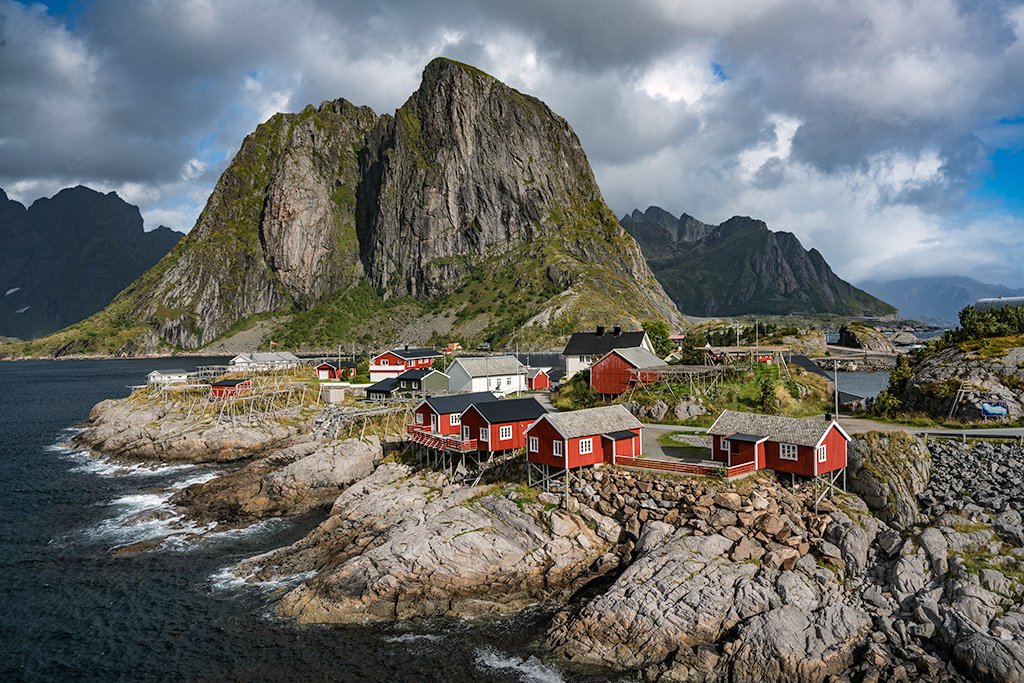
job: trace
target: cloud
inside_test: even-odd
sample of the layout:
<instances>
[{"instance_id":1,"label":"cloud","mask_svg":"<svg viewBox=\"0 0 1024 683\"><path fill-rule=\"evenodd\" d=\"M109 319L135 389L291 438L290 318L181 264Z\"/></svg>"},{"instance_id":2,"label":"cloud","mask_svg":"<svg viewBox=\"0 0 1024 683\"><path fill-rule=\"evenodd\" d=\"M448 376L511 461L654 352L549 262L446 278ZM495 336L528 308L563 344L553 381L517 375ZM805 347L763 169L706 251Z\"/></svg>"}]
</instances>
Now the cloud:
<instances>
[{"instance_id":1,"label":"cloud","mask_svg":"<svg viewBox=\"0 0 1024 683\"><path fill-rule=\"evenodd\" d=\"M791 230L848 278L948 271L1023 284L1020 217L975 192L996 150L1024 148L1024 126L1008 124L1024 115L1024 5L1020 2L764 0L565 1L527 0L516 3L306 0L284 3L195 0L172 3L95 0L82 6L70 29L40 6L0 1L0 185L23 202L78 182L118 193L141 206L149 228L160 221L187 230L246 133L274 113L340 97L389 113L416 88L423 65L439 54L470 62L546 102L574 126L587 152L606 198L618 213L653 204L715 223L737 213L763 218L773 228Z\"/></svg>"}]
</instances>

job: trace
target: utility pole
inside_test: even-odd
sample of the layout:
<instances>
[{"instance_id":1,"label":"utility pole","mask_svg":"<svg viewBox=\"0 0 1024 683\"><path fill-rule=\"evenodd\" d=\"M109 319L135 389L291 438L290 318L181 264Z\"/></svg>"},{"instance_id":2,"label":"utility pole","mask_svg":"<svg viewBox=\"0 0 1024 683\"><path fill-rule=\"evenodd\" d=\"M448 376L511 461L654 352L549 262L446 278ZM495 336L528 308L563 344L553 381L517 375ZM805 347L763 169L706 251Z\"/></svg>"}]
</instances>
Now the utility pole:
<instances>
[{"instance_id":1,"label":"utility pole","mask_svg":"<svg viewBox=\"0 0 1024 683\"><path fill-rule=\"evenodd\" d=\"M839 400L838 377L838 359L834 359L834 382L835 410L834 415L836 420L838 420L839 412Z\"/></svg>"}]
</instances>

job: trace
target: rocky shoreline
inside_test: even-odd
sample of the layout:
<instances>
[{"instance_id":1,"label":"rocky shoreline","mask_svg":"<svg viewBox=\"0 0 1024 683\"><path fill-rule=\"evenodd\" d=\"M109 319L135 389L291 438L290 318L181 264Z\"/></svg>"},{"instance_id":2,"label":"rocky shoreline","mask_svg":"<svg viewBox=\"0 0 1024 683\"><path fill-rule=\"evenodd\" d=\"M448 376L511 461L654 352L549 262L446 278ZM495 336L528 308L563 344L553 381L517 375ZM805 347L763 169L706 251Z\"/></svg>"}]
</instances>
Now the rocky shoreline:
<instances>
[{"instance_id":1,"label":"rocky shoreline","mask_svg":"<svg viewBox=\"0 0 1024 683\"><path fill-rule=\"evenodd\" d=\"M522 466L514 460L474 487L408 461L399 450L386 455L380 438L340 438L313 429L313 419L258 429L204 424L182 436L183 414L125 400L98 404L77 443L121 459L239 463L218 477L183 490L173 500L191 520L237 526L268 518L323 510L323 521L298 542L241 562L233 572L250 581L304 577L277 602L278 613L308 623L360 623L423 618L501 616L541 602L555 610L542 644L548 656L569 666L598 667L652 681L926 681L1024 681L1024 535L1021 524L1020 447L984 443L923 442L903 434L868 435L854 442L848 476L851 493L826 499L815 509L812 485L783 483L769 472L731 483L712 479L659 477L608 467L584 471L571 482L568 496L531 490L522 483Z\"/></svg>"}]
</instances>

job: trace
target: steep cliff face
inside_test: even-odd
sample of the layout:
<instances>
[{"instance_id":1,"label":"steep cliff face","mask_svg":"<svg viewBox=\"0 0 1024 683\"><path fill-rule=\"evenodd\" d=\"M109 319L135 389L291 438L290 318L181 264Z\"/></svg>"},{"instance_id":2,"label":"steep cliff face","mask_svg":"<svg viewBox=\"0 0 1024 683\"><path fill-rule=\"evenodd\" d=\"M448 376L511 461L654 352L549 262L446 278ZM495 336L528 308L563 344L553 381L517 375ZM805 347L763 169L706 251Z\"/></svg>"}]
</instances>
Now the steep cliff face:
<instances>
[{"instance_id":1,"label":"steep cliff face","mask_svg":"<svg viewBox=\"0 0 1024 683\"><path fill-rule=\"evenodd\" d=\"M621 227L603 201L582 147L569 125L538 100L518 92L473 67L439 58L426 66L420 88L391 117L339 100L295 114L274 116L246 138L234 160L219 180L194 230L171 254L121 295L104 319L129 337L129 330L151 329L171 347L198 348L257 317L288 314L301 323L280 326L275 334L295 344L333 346L342 341L390 343L389 335L404 334L404 341L426 341L427 332L502 342L529 321L531 339L542 339L593 323L633 325L654 317L677 323L680 314L655 279L635 242ZM417 333L395 326L395 306L402 306L401 317L422 320ZM389 318L378 326L373 316Z\"/></svg>"},{"instance_id":2,"label":"steep cliff face","mask_svg":"<svg viewBox=\"0 0 1024 683\"><path fill-rule=\"evenodd\" d=\"M777 314L798 313L829 313L845 315L884 315L894 313L895 308L840 279L816 249L806 250L792 233L771 231L762 221L736 216L717 226L710 226L684 214L672 231L661 209L652 207L643 213L636 211L622 218L620 223L639 241L654 272L673 300L680 308L696 315L733 315L751 313ZM652 225L657 225L663 238L651 240Z\"/></svg>"}]
</instances>

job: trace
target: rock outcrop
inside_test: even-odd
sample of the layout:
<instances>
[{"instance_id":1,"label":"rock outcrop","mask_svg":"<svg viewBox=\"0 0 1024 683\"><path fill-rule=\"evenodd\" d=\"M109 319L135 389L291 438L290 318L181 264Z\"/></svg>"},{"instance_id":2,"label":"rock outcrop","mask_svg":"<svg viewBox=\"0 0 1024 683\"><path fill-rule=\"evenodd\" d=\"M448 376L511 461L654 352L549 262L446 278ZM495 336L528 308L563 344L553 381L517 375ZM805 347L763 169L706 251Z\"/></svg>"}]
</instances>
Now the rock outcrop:
<instances>
[{"instance_id":1,"label":"rock outcrop","mask_svg":"<svg viewBox=\"0 0 1024 683\"><path fill-rule=\"evenodd\" d=\"M950 347L931 353L913 367L903 398L907 411L923 412L936 417L946 418L951 417L968 421L975 421L984 418L982 406L984 402L1006 404L1008 419L1016 420L1024 416L1024 347L1012 347L994 355L981 354Z\"/></svg>"},{"instance_id":2,"label":"rock outcrop","mask_svg":"<svg viewBox=\"0 0 1024 683\"><path fill-rule=\"evenodd\" d=\"M902 432L890 433L874 432L858 436L848 444L847 484L850 490L858 494L879 518L898 529L903 529L924 522L927 518L918 510L917 498L926 488L929 482L931 470L931 459L927 446L920 439Z\"/></svg>"},{"instance_id":3,"label":"rock outcrop","mask_svg":"<svg viewBox=\"0 0 1024 683\"><path fill-rule=\"evenodd\" d=\"M382 455L380 438L349 439L338 442L305 437L295 440L238 470L187 488L173 498L172 503L187 508L189 517L197 521L242 524L274 516L297 515L318 507L329 506L346 487L372 474Z\"/></svg>"},{"instance_id":4,"label":"rock outcrop","mask_svg":"<svg viewBox=\"0 0 1024 683\"><path fill-rule=\"evenodd\" d=\"M361 324L350 340L331 335L329 343L356 341L363 335L399 334L393 318L381 326L367 324L375 312L386 316L387 300L407 301L404 318L414 319L421 311L416 302L431 302L431 310L449 308L454 315L437 317L446 329L463 326L496 341L530 319L541 332L560 317L571 317L577 326L590 323L634 325L652 317L678 323L679 313L650 271L635 241L621 228L605 204L580 144L568 123L535 98L516 91L475 68L446 59L435 59L424 70L421 86L392 117L338 99L294 114L277 114L248 136L217 184L196 225L180 245L76 335L85 335L102 320L115 320L126 335L142 326L173 346L191 350L211 342L258 315L318 311L309 318L346 316L358 305ZM280 329L294 343L314 342L315 323Z\"/></svg>"},{"instance_id":5,"label":"rock outcrop","mask_svg":"<svg viewBox=\"0 0 1024 683\"><path fill-rule=\"evenodd\" d=\"M302 622L345 623L398 620L439 615L468 616L511 613L535 602L567 597L588 582L619 566L617 557L609 552L613 543L589 527L585 520L493 486L452 487L443 473L414 473L408 466L386 463L338 497L327 520L298 543L245 562L237 571L261 578L317 572L283 598L278 611Z\"/></svg>"},{"instance_id":6,"label":"rock outcrop","mask_svg":"<svg viewBox=\"0 0 1024 683\"><path fill-rule=\"evenodd\" d=\"M72 439L75 444L86 447L97 453L133 461L148 460L171 462L225 462L247 458L298 434L303 425L285 420L271 420L235 425L210 418L201 419L187 415L180 404L158 401L139 403L126 399L102 401L93 408L83 431Z\"/></svg>"},{"instance_id":7,"label":"rock outcrop","mask_svg":"<svg viewBox=\"0 0 1024 683\"><path fill-rule=\"evenodd\" d=\"M895 309L836 276L820 253L814 249L806 250L792 233L771 231L762 221L736 216L717 226L707 225L684 213L678 220L658 207L649 207L645 213L637 210L619 219L624 228L637 239L656 276L677 306L691 314L704 316L745 314L830 313L845 315L883 315L895 313Z\"/></svg>"}]
</instances>

